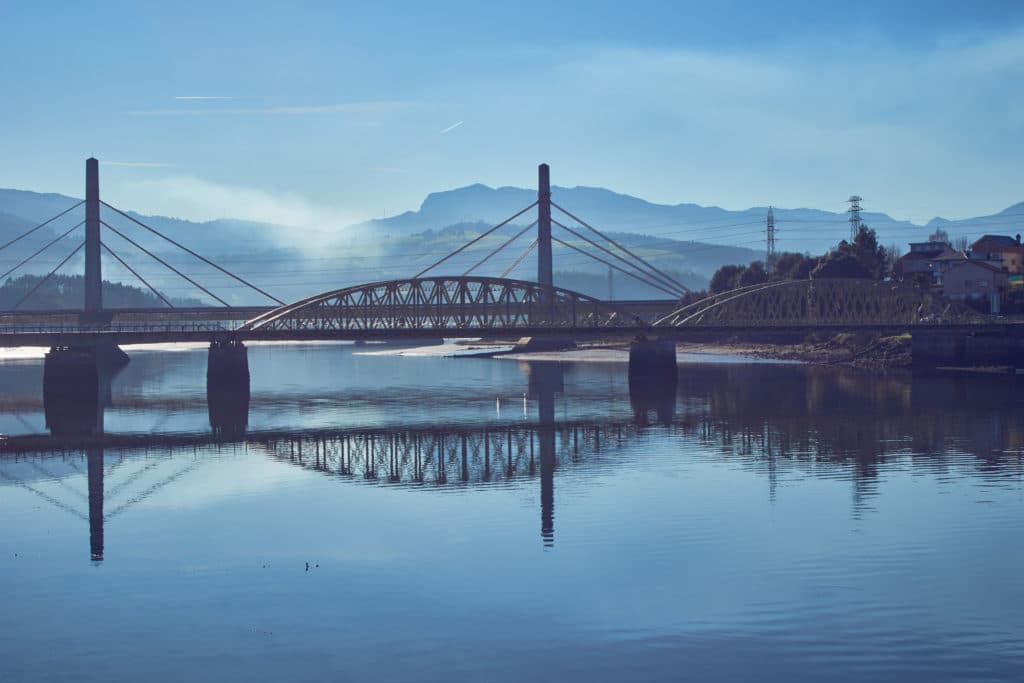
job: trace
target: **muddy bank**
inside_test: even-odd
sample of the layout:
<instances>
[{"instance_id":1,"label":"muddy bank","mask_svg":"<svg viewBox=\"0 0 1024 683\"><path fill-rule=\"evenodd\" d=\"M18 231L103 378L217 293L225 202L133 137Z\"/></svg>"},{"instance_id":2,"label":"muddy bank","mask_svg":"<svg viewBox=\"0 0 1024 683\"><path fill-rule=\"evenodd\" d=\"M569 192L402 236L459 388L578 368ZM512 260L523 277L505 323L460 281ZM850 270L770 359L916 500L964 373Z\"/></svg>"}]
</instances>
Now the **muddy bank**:
<instances>
[{"instance_id":1,"label":"muddy bank","mask_svg":"<svg viewBox=\"0 0 1024 683\"><path fill-rule=\"evenodd\" d=\"M818 333L810 336L802 342L786 344L735 342L725 341L712 344L679 343L676 347L681 351L692 351L699 348L705 352L738 354L764 359L785 360L817 365L834 365L875 369L903 368L911 365L911 339L909 334L883 336L869 333L845 333Z\"/></svg>"},{"instance_id":2,"label":"muddy bank","mask_svg":"<svg viewBox=\"0 0 1024 683\"><path fill-rule=\"evenodd\" d=\"M756 341L724 338L695 342L677 342L678 362L764 362L777 361L881 369L909 367L911 363L910 335L887 336L865 333L817 333L802 340ZM520 351L496 344L490 349L488 344L478 342L472 347L477 355L493 355L498 358L539 361L628 362L629 340L610 340L603 342L580 343L574 349L535 351Z\"/></svg>"}]
</instances>

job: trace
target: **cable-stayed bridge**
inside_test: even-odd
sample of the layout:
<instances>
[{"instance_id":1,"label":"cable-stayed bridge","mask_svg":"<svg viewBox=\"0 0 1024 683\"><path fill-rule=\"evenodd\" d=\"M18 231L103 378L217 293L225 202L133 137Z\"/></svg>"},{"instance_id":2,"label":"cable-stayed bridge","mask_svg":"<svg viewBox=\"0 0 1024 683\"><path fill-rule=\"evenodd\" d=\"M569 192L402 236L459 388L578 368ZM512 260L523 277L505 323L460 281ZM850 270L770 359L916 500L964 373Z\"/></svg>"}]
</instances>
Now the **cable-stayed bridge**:
<instances>
[{"instance_id":1,"label":"cable-stayed bridge","mask_svg":"<svg viewBox=\"0 0 1024 683\"><path fill-rule=\"evenodd\" d=\"M0 275L7 278L84 228L84 238L7 311L0 311L0 345L79 346L93 340L108 344L267 339L340 339L385 338L431 334L493 337L558 335L591 336L630 336L654 327L664 336L685 327L793 327L810 326L877 327L940 323L976 324L979 318L907 287L877 283L825 282L773 283L732 291L681 310L677 302L688 290L676 278L551 199L548 165L539 166L537 200L407 278L353 285L289 303L99 197L98 160L86 161L86 199L0 245L0 253L46 227L82 212L84 217ZM556 244L665 294L663 301L608 302L554 286L552 246ZM166 307L131 311L106 308L103 303L102 278L104 253L140 281ZM33 298L52 277L84 250L84 299L81 311L32 311ZM232 307L226 298L151 247L157 240L268 302L263 306ZM180 309L142 274L139 257L168 270L218 306ZM498 245L458 272L441 275L485 242L501 238ZM536 280L509 279L509 274L535 252ZM509 261L502 255L525 240L527 246ZM122 246L137 254L129 258ZM109 238L119 239L117 251Z\"/></svg>"}]
</instances>

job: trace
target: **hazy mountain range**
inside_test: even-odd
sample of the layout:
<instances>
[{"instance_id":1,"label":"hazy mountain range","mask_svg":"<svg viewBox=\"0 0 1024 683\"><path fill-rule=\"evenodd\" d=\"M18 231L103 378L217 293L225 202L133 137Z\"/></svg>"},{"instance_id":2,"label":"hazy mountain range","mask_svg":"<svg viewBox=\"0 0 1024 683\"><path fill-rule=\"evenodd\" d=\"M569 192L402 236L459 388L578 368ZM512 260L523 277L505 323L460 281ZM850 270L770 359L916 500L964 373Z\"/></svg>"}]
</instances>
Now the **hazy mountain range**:
<instances>
[{"instance_id":1,"label":"hazy mountain range","mask_svg":"<svg viewBox=\"0 0 1024 683\"><path fill-rule=\"evenodd\" d=\"M337 229L337 240L325 246L300 245L301 231L293 227L230 219L196 222L161 216L131 215L285 300L355 283L411 276L483 231L534 202L536 190L506 187L494 189L480 184L428 195L418 210ZM692 288L702 288L716 268L728 263L746 263L764 256L766 206L736 211L690 204L662 205L603 189L553 187L552 201L623 243ZM901 245L926 239L935 228L944 228L952 237L1023 233L1024 202L991 216L953 221L937 218L922 226L874 212L862 212L863 221L878 232L881 243ZM848 214L841 211L775 208L778 250L823 253L849 234ZM230 303L258 303L262 298L115 213L104 208L104 220ZM63 195L0 189L0 240L1 244L80 201ZM157 288L171 296L199 296L210 302L214 300L104 228L104 241ZM556 283L603 297L608 294L608 268L564 247L555 245ZM81 207L0 253L0 275L85 218ZM460 274L536 217L531 210L495 235L450 260L432 274ZM82 241L84 233L79 229L13 274L45 274ZM527 234L477 271L481 274L500 275L532 239ZM665 295L616 272L612 285L616 298ZM136 278L105 254L104 277L134 283ZM533 253L508 275L535 280L535 257ZM557 226L553 232L575 246L592 249ZM80 252L61 272L82 272ZM583 229L556 209L553 217L578 231Z\"/></svg>"}]
</instances>

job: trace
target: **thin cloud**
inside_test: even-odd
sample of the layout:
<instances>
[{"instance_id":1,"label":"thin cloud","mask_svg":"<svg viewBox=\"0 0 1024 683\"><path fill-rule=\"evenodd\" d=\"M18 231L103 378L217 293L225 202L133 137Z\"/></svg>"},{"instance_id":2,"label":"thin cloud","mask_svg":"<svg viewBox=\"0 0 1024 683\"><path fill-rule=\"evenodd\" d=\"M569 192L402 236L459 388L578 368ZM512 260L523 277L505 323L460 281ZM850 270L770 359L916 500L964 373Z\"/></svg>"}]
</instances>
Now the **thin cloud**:
<instances>
[{"instance_id":1,"label":"thin cloud","mask_svg":"<svg viewBox=\"0 0 1024 683\"><path fill-rule=\"evenodd\" d=\"M364 168L372 171L401 173L408 172L409 169L395 166L388 166L374 165L372 166L365 166Z\"/></svg>"},{"instance_id":2,"label":"thin cloud","mask_svg":"<svg viewBox=\"0 0 1024 683\"><path fill-rule=\"evenodd\" d=\"M175 96L174 100L230 100L251 99L255 99L251 96L243 96L199 95L200 96L193 95L191 96Z\"/></svg>"},{"instance_id":3,"label":"thin cloud","mask_svg":"<svg viewBox=\"0 0 1024 683\"><path fill-rule=\"evenodd\" d=\"M100 161L101 165L110 166L148 168L166 168L172 166L172 164L160 162L130 161Z\"/></svg>"},{"instance_id":4,"label":"thin cloud","mask_svg":"<svg viewBox=\"0 0 1024 683\"><path fill-rule=\"evenodd\" d=\"M172 176L154 179L136 178L122 183L111 193L130 197L134 207L147 213L164 215L196 221L206 221L221 218L232 218L276 225L270 234L283 247L295 247L297 242L296 227L302 230L299 246L313 252L339 236L342 229L365 219L364 215L340 207L313 202L298 194L273 192L261 188L215 183L192 176Z\"/></svg>"},{"instance_id":5,"label":"thin cloud","mask_svg":"<svg viewBox=\"0 0 1024 683\"><path fill-rule=\"evenodd\" d=\"M463 125L464 121L459 121L441 130L437 135L443 135L448 133Z\"/></svg>"},{"instance_id":6,"label":"thin cloud","mask_svg":"<svg viewBox=\"0 0 1024 683\"><path fill-rule=\"evenodd\" d=\"M129 115L156 116L198 116L221 115L314 115L337 114L376 113L390 112L408 106L404 101L371 101L336 103L321 105L312 105L256 107L192 108L130 110L122 113Z\"/></svg>"}]
</instances>

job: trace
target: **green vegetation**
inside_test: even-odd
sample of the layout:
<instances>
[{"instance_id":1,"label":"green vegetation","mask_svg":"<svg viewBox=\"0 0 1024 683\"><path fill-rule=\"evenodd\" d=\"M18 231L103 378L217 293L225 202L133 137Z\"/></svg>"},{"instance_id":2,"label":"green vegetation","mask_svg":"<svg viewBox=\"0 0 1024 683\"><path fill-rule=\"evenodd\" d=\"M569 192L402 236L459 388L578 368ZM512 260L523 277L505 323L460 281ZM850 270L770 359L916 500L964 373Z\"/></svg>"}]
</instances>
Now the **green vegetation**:
<instances>
[{"instance_id":1,"label":"green vegetation","mask_svg":"<svg viewBox=\"0 0 1024 683\"><path fill-rule=\"evenodd\" d=\"M50 310L55 309L81 309L84 301L84 276L55 275L44 283L20 306L24 309ZM151 293L138 288L114 282L103 281L103 304L105 308L128 308L161 307L166 305ZM0 310L10 310L39 285L43 277L36 275L26 275L13 279L8 279L0 288ZM202 306L202 302L195 299L170 299L175 306Z\"/></svg>"},{"instance_id":2,"label":"green vegetation","mask_svg":"<svg viewBox=\"0 0 1024 683\"><path fill-rule=\"evenodd\" d=\"M737 288L764 283L768 281L837 278L860 278L880 280L888 274L887 250L879 245L875 231L863 225L852 242L841 241L836 248L819 257L796 253L783 253L778 256L774 271L770 277L763 261L755 261L747 265L723 265L712 277L709 288L711 295Z\"/></svg>"}]
</instances>

